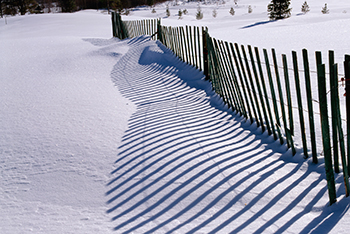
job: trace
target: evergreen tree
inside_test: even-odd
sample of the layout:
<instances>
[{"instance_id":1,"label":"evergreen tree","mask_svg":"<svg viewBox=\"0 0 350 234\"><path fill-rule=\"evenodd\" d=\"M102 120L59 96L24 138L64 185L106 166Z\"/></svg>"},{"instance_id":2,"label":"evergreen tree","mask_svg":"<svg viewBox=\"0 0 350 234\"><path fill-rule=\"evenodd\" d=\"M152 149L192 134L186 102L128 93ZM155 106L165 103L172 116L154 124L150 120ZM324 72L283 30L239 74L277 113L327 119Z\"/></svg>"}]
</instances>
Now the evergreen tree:
<instances>
[{"instance_id":1,"label":"evergreen tree","mask_svg":"<svg viewBox=\"0 0 350 234\"><path fill-rule=\"evenodd\" d=\"M182 11L180 8L178 12L179 19L183 18L182 17L183 12Z\"/></svg>"},{"instance_id":2,"label":"evergreen tree","mask_svg":"<svg viewBox=\"0 0 350 234\"><path fill-rule=\"evenodd\" d=\"M3 0L0 0L0 18L3 18Z\"/></svg>"},{"instance_id":3,"label":"evergreen tree","mask_svg":"<svg viewBox=\"0 0 350 234\"><path fill-rule=\"evenodd\" d=\"M272 0L270 4L268 6L269 17L271 20L275 20L282 19L290 17L291 12L291 8L289 8L290 2L290 0Z\"/></svg>"},{"instance_id":4,"label":"evergreen tree","mask_svg":"<svg viewBox=\"0 0 350 234\"><path fill-rule=\"evenodd\" d=\"M168 5L166 8L166 16L169 17L170 17L170 11Z\"/></svg>"},{"instance_id":5,"label":"evergreen tree","mask_svg":"<svg viewBox=\"0 0 350 234\"><path fill-rule=\"evenodd\" d=\"M203 17L203 13L199 5L197 9L196 18L197 20L201 20Z\"/></svg>"},{"instance_id":6,"label":"evergreen tree","mask_svg":"<svg viewBox=\"0 0 350 234\"><path fill-rule=\"evenodd\" d=\"M253 10L250 4L248 7L248 13L252 13Z\"/></svg>"},{"instance_id":7,"label":"evergreen tree","mask_svg":"<svg viewBox=\"0 0 350 234\"><path fill-rule=\"evenodd\" d=\"M301 9L301 11L305 14L310 11L309 5L308 5L307 1L305 1L302 6Z\"/></svg>"},{"instance_id":8,"label":"evergreen tree","mask_svg":"<svg viewBox=\"0 0 350 234\"><path fill-rule=\"evenodd\" d=\"M76 4L75 0L60 0L59 2L62 9L62 12L72 12L76 11Z\"/></svg>"},{"instance_id":9,"label":"evergreen tree","mask_svg":"<svg viewBox=\"0 0 350 234\"><path fill-rule=\"evenodd\" d=\"M229 12L232 16L235 14L235 11L232 6Z\"/></svg>"},{"instance_id":10,"label":"evergreen tree","mask_svg":"<svg viewBox=\"0 0 350 234\"><path fill-rule=\"evenodd\" d=\"M327 6L327 4L326 2L324 7L323 7L321 12L324 14L328 14L329 12L329 10Z\"/></svg>"},{"instance_id":11,"label":"evergreen tree","mask_svg":"<svg viewBox=\"0 0 350 234\"><path fill-rule=\"evenodd\" d=\"M214 9L212 14L215 19L217 16L217 11L218 10Z\"/></svg>"}]
</instances>

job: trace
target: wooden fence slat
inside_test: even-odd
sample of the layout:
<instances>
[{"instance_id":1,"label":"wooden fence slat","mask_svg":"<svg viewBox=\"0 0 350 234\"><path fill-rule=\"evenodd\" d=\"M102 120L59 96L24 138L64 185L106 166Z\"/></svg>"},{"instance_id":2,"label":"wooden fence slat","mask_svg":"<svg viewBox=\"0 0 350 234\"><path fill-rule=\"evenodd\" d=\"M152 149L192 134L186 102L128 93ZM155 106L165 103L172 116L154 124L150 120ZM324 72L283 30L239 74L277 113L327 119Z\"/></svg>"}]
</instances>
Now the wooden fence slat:
<instances>
[{"instance_id":1,"label":"wooden fence slat","mask_svg":"<svg viewBox=\"0 0 350 234\"><path fill-rule=\"evenodd\" d=\"M207 38L207 33L204 27L202 27L202 37L203 53L203 69L204 75L205 75L207 80L209 80L210 79L209 74L209 70L208 55Z\"/></svg>"},{"instance_id":2,"label":"wooden fence slat","mask_svg":"<svg viewBox=\"0 0 350 234\"><path fill-rule=\"evenodd\" d=\"M192 65L191 58L191 53L190 55L191 50L190 41L189 28L186 24L186 32L187 46L188 62L188 63Z\"/></svg>"},{"instance_id":3,"label":"wooden fence slat","mask_svg":"<svg viewBox=\"0 0 350 234\"><path fill-rule=\"evenodd\" d=\"M229 43L227 42L225 42L226 49L228 56L229 66L232 76L231 74L232 81L233 79L233 84L235 88L235 93L237 97L236 99L238 100L239 108L241 115L245 116L246 119L247 117L247 113L245 108L241 90L238 83L237 78L236 71L235 73L234 65L232 59L232 55L230 54L230 50Z\"/></svg>"},{"instance_id":4,"label":"wooden fence slat","mask_svg":"<svg viewBox=\"0 0 350 234\"><path fill-rule=\"evenodd\" d=\"M197 42L196 38L197 40L196 36L197 38L196 31L196 26L194 26L193 29L193 38L194 54L194 63L195 67L199 68L198 67L197 58L198 53L197 52Z\"/></svg>"},{"instance_id":5,"label":"wooden fence slat","mask_svg":"<svg viewBox=\"0 0 350 234\"><path fill-rule=\"evenodd\" d=\"M275 116L276 124L277 122L277 127L278 137L280 141L280 145L284 143L281 132L280 130L281 126L279 119L279 115L275 92L270 67L267 51L266 49L263 49L263 51L265 59L267 74L268 76L270 89L272 97L273 104Z\"/></svg>"},{"instance_id":6,"label":"wooden fence slat","mask_svg":"<svg viewBox=\"0 0 350 234\"><path fill-rule=\"evenodd\" d=\"M216 62L218 69L219 74L219 78L218 80L219 82L222 95L221 95L225 103L229 103L230 97L229 99L229 94L225 80L225 72L224 68L222 64L222 59L220 59L221 56L217 40L214 38L213 37L214 47L216 49L214 49L216 56Z\"/></svg>"},{"instance_id":7,"label":"wooden fence slat","mask_svg":"<svg viewBox=\"0 0 350 234\"><path fill-rule=\"evenodd\" d=\"M262 115L260 109L258 100L257 96L256 91L252 77L252 76L245 49L243 45L241 45L241 48L243 56L245 62L245 66L247 71L249 81L252 92L253 100L254 98L255 105L257 112L256 120L257 126L258 127L260 127L262 125L263 125L262 119Z\"/></svg>"},{"instance_id":8,"label":"wooden fence slat","mask_svg":"<svg viewBox=\"0 0 350 234\"><path fill-rule=\"evenodd\" d=\"M253 54L252 49L250 45L248 45L248 51L250 58L254 76L256 85L257 87L260 103L260 104L264 117L264 118L260 114L261 119L260 120L261 124L262 132L265 132L266 129L265 128L264 119L265 117L266 123L269 124L268 117L267 119L267 114L264 101L263 99L263 95L258 77L258 74L256 68Z\"/></svg>"},{"instance_id":9,"label":"wooden fence slat","mask_svg":"<svg viewBox=\"0 0 350 234\"><path fill-rule=\"evenodd\" d=\"M239 47L237 43L235 43L235 47L238 59L241 69L243 76L244 83L248 94L249 99L246 101L250 102L250 103L252 110L251 120L251 124L253 123L254 119L257 120L258 118L258 117L254 103L252 96L252 92L250 86L248 82L248 78L247 77L246 72L248 72L249 68L250 67L246 68L243 63L242 58Z\"/></svg>"},{"instance_id":10,"label":"wooden fence slat","mask_svg":"<svg viewBox=\"0 0 350 234\"><path fill-rule=\"evenodd\" d=\"M303 56L304 72L307 99L308 107L309 123L310 131L311 143L312 153L313 163L317 164L318 163L317 154L316 144L315 125L314 120L312 94L310 76L309 66L308 53L306 49L303 49L302 52Z\"/></svg>"},{"instance_id":11,"label":"wooden fence slat","mask_svg":"<svg viewBox=\"0 0 350 234\"><path fill-rule=\"evenodd\" d=\"M245 105L246 109L245 114L246 114L245 118L248 119L249 117L252 121L253 118L252 113L250 109L250 105L248 101L249 100L247 94L246 89L244 88L245 86L242 75L238 60L236 55L235 50L232 43L230 43L230 46L231 52L233 56L235 63L239 79L240 83L240 87L242 87L242 89L244 97L243 101L245 101Z\"/></svg>"},{"instance_id":12,"label":"wooden fence slat","mask_svg":"<svg viewBox=\"0 0 350 234\"><path fill-rule=\"evenodd\" d=\"M232 109L238 112L239 110L239 106L238 101L235 94L236 92L234 89L233 81L231 72L228 59L228 54L224 47L224 42L222 41L221 40L219 44L221 55L222 53L223 65L225 67L226 73L226 81L228 88L230 99L231 99L230 106Z\"/></svg>"},{"instance_id":13,"label":"wooden fence slat","mask_svg":"<svg viewBox=\"0 0 350 234\"><path fill-rule=\"evenodd\" d=\"M331 107L332 133L333 153L333 160L334 170L337 174L338 173L340 172L339 165L339 161L338 140L338 125L337 112L336 108L338 108L338 106L336 106L336 98L335 96L337 92L338 91L334 88L337 87L338 77L335 77L334 66L334 53L333 51L329 51L329 61L330 81L330 89Z\"/></svg>"},{"instance_id":14,"label":"wooden fence slat","mask_svg":"<svg viewBox=\"0 0 350 234\"><path fill-rule=\"evenodd\" d=\"M337 124L339 136L339 140L340 146L342 165L343 169L343 174L345 190L346 197L348 197L350 193L349 179L349 175L348 171L349 163L347 165L346 157L343 131L341 121L341 117L339 101L338 88L338 82L335 82L334 87L331 88L334 89L335 94L334 95L334 102L331 103L337 108L335 108L336 116L334 116L337 120ZM337 64L333 64L331 71L333 72L333 78L338 77L338 69ZM334 80L337 81L337 79Z\"/></svg>"},{"instance_id":15,"label":"wooden fence slat","mask_svg":"<svg viewBox=\"0 0 350 234\"><path fill-rule=\"evenodd\" d=\"M184 60L183 47L182 38L180 32L180 28L178 27L176 27L176 33L178 37L178 40L180 49L179 53L180 51L180 57L183 62Z\"/></svg>"},{"instance_id":16,"label":"wooden fence slat","mask_svg":"<svg viewBox=\"0 0 350 234\"><path fill-rule=\"evenodd\" d=\"M275 131L273 119L271 110L269 100L265 83L265 81L261 64L261 62L258 48L256 47L254 47L258 66L260 77L260 82L262 86L265 99L265 102L267 109L269 117L269 122L270 123L266 122L268 127L268 133L269 135L273 135L274 139L277 140L277 136ZM267 120L268 119L264 120L267 121Z\"/></svg>"},{"instance_id":17,"label":"wooden fence slat","mask_svg":"<svg viewBox=\"0 0 350 234\"><path fill-rule=\"evenodd\" d=\"M290 84L288 70L287 59L285 54L282 55L282 56L284 72L285 83L287 98L288 111L289 119L289 128L290 129L286 128L287 139L289 142L290 147L291 145L293 157L296 153L296 151L295 149L293 140L292 136L294 135L293 113L292 108L292 101L290 89Z\"/></svg>"},{"instance_id":18,"label":"wooden fence slat","mask_svg":"<svg viewBox=\"0 0 350 234\"><path fill-rule=\"evenodd\" d=\"M346 118L349 120L350 118L350 91L349 93L350 87L350 55L345 55L344 58L344 70L346 85L347 94L346 97ZM349 176L350 174L350 132L350 121L348 121L347 122L347 153L348 171Z\"/></svg>"},{"instance_id":19,"label":"wooden fence slat","mask_svg":"<svg viewBox=\"0 0 350 234\"><path fill-rule=\"evenodd\" d=\"M220 77L221 76L218 64L218 61L216 52L213 41L215 39L211 38L210 37L210 42L211 52L212 60L210 60L214 63L212 65L213 69L214 74L215 73L213 76L214 79L213 79L215 86L215 91L220 95L218 96L223 97L223 93L221 88L221 84Z\"/></svg>"},{"instance_id":20,"label":"wooden fence slat","mask_svg":"<svg viewBox=\"0 0 350 234\"><path fill-rule=\"evenodd\" d=\"M199 68L202 72L203 71L202 58L202 54L201 54L203 50L201 48L204 46L202 45L201 44L201 37L200 32L201 32L198 26L197 28L197 32L198 38L197 36L198 44L198 58Z\"/></svg>"},{"instance_id":21,"label":"wooden fence slat","mask_svg":"<svg viewBox=\"0 0 350 234\"><path fill-rule=\"evenodd\" d=\"M329 195L330 205L336 202L336 195L334 175L332 164L331 147L330 143L329 128L328 118L327 101L326 89L325 64L318 64L317 68L317 72L319 89L319 101L321 120L322 132L323 146L325 166L326 176Z\"/></svg>"},{"instance_id":22,"label":"wooden fence slat","mask_svg":"<svg viewBox=\"0 0 350 234\"><path fill-rule=\"evenodd\" d=\"M275 49L273 47L272 52L273 60L275 71L276 79L277 83L277 87L279 95L280 102L280 106L282 117L284 128L285 133L287 138L288 133L286 132L288 131L287 127L287 123L285 109L283 94L281 84L278 68L278 63L277 61ZM287 139L287 145L289 149L290 147L290 141Z\"/></svg>"},{"instance_id":23,"label":"wooden fence slat","mask_svg":"<svg viewBox=\"0 0 350 234\"><path fill-rule=\"evenodd\" d=\"M294 72L295 84L296 88L298 105L299 117L299 121L301 130L302 142L303 146L303 150L305 158L309 157L308 156L307 150L307 146L305 130L305 125L304 120L302 103L301 92L298 67L297 57L297 53L294 51L292 51L293 62Z\"/></svg>"}]
</instances>

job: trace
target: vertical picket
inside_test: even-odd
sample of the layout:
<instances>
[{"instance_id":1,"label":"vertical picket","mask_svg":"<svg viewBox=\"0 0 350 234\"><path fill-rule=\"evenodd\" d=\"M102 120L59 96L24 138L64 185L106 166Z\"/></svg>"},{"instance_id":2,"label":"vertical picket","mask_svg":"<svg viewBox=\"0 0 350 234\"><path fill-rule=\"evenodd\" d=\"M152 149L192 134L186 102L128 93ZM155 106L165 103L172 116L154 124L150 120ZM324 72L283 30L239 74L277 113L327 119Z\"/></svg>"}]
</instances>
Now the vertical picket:
<instances>
[{"instance_id":1,"label":"vertical picket","mask_svg":"<svg viewBox=\"0 0 350 234\"><path fill-rule=\"evenodd\" d=\"M294 51L292 51L293 62L294 72L295 83L297 95L298 104L299 118L300 125L301 131L302 140L304 156L306 158L308 157L307 148L306 136L305 131L305 125L304 120L302 103L301 92L298 67L297 57L297 53Z\"/></svg>"},{"instance_id":2,"label":"vertical picket","mask_svg":"<svg viewBox=\"0 0 350 234\"><path fill-rule=\"evenodd\" d=\"M326 175L329 195L330 205L336 202L336 195L334 175L332 164L331 149L329 131L328 113L327 106L327 100L326 89L325 64L318 64L317 69L318 80L319 90L319 99L321 119L322 131L323 146L325 166Z\"/></svg>"},{"instance_id":3,"label":"vertical picket","mask_svg":"<svg viewBox=\"0 0 350 234\"><path fill-rule=\"evenodd\" d=\"M344 60L344 70L346 85L346 116L347 120L350 120L350 55L345 55ZM347 153L348 169L348 174L350 174L350 121L347 121Z\"/></svg>"},{"instance_id":4,"label":"vertical picket","mask_svg":"<svg viewBox=\"0 0 350 234\"><path fill-rule=\"evenodd\" d=\"M338 129L337 112L336 108L340 108L336 106L336 98L335 96L337 92L338 91L334 88L337 87L337 77L334 76L335 72L333 71L334 67L334 51L329 51L329 61L330 81L330 87L331 107L331 112L332 128L333 156L334 171L337 173L341 172L340 171L339 166L339 161L338 140Z\"/></svg>"},{"instance_id":5,"label":"vertical picket","mask_svg":"<svg viewBox=\"0 0 350 234\"><path fill-rule=\"evenodd\" d=\"M343 170L343 174L344 182L346 197L348 197L350 193L349 180L349 176L348 169L349 165L347 164L346 157L344 142L343 130L341 124L341 118L339 102L338 87L338 82L335 82L333 87L331 86L334 92L334 99L332 102L332 107L334 104L335 108L335 115L334 117L332 112L332 118L336 118L337 120L337 125L339 136L340 149L341 153L341 158ZM334 74L330 74L333 78L338 77L338 69L337 64L333 64L331 67L333 68L330 71Z\"/></svg>"},{"instance_id":6,"label":"vertical picket","mask_svg":"<svg viewBox=\"0 0 350 234\"><path fill-rule=\"evenodd\" d=\"M258 75L255 64L254 57L252 51L252 49L250 45L248 45L248 51L250 56L251 64L253 71L254 76L256 85L257 87L260 103L260 105L262 109L264 117L265 118L267 127L269 128L269 122L267 116L267 114L263 98L263 95L258 77ZM262 117L260 113L260 119L262 131L263 133L265 130L265 126L263 117Z\"/></svg>"},{"instance_id":7,"label":"vertical picket","mask_svg":"<svg viewBox=\"0 0 350 234\"><path fill-rule=\"evenodd\" d=\"M204 28L203 26L202 28L202 36L203 52L203 67L204 75L206 76L206 80L208 80L210 79L209 74L209 66L208 55L207 38L207 33Z\"/></svg>"},{"instance_id":8,"label":"vertical picket","mask_svg":"<svg viewBox=\"0 0 350 234\"><path fill-rule=\"evenodd\" d=\"M253 119L252 112L251 113L249 101L245 87L245 86L242 75L238 60L232 43L230 43L231 52L235 61L237 71L240 82L242 89L244 97L243 100L245 103L246 109L245 114L245 118L248 119L248 113L250 118L252 122Z\"/></svg>"},{"instance_id":9,"label":"vertical picket","mask_svg":"<svg viewBox=\"0 0 350 234\"><path fill-rule=\"evenodd\" d=\"M257 60L258 67L260 76L261 85L262 85L265 98L265 101L269 117L270 125L271 128L268 128L268 133L269 135L273 134L275 140L277 140L277 136L275 131L273 119L271 110L269 100L265 83L265 81L262 68L261 63L259 52L257 47L254 47Z\"/></svg>"},{"instance_id":10,"label":"vertical picket","mask_svg":"<svg viewBox=\"0 0 350 234\"><path fill-rule=\"evenodd\" d=\"M250 102L252 108L253 114L251 114L251 119L250 121L252 124L255 118L257 120L258 118L255 106L253 100L250 88L247 77L245 70L244 63L243 65L242 59L239 48L237 43L235 43L235 46L237 55L243 76L244 83L249 97L249 99L247 99L247 102ZM248 69L250 68L245 68ZM253 115L254 113L254 117Z\"/></svg>"},{"instance_id":11,"label":"vertical picket","mask_svg":"<svg viewBox=\"0 0 350 234\"><path fill-rule=\"evenodd\" d=\"M236 75L232 59L232 55L230 54L230 50L228 42L225 42L226 49L228 60L229 68L231 72L231 77L234 89L235 89L235 91L234 93L236 96L237 101L239 110L241 115L245 116L247 119L247 113L245 108L243 99L240 87L239 86L237 79L237 75Z\"/></svg>"},{"instance_id":12,"label":"vertical picket","mask_svg":"<svg viewBox=\"0 0 350 234\"><path fill-rule=\"evenodd\" d=\"M230 103L230 99L229 92L227 88L226 80L225 79L226 75L224 74L226 73L222 63L222 59L220 59L221 55L220 51L219 44L216 39L213 39L215 49L216 57L216 61L219 73L218 80L219 78L220 87L222 95L221 95L225 103Z\"/></svg>"},{"instance_id":13,"label":"vertical picket","mask_svg":"<svg viewBox=\"0 0 350 234\"><path fill-rule=\"evenodd\" d=\"M257 112L256 120L257 124L257 127L261 127L259 126L263 125L262 116L260 109L258 100L257 96L256 91L252 77L252 76L246 53L245 49L243 45L241 45L241 48L243 56L245 62L245 66L247 71L249 81L252 92L252 95L254 99L255 105Z\"/></svg>"},{"instance_id":14,"label":"vertical picket","mask_svg":"<svg viewBox=\"0 0 350 234\"><path fill-rule=\"evenodd\" d=\"M280 145L284 143L281 132L280 130L281 126L279 118L278 106L277 105L275 92L270 67L267 51L266 49L263 49L263 51L265 59L267 74L268 76L270 89L272 97L273 104L275 116L276 124L277 122L277 128L278 136L280 141Z\"/></svg>"},{"instance_id":15,"label":"vertical picket","mask_svg":"<svg viewBox=\"0 0 350 234\"><path fill-rule=\"evenodd\" d=\"M285 54L282 55L282 56L284 72L285 83L287 98L288 111L289 119L289 130L288 128L286 129L287 139L292 149L292 152L293 156L296 154L296 150L295 149L293 140L292 136L294 135L294 125L293 120L292 101L290 88L290 84L288 71L287 58Z\"/></svg>"},{"instance_id":16,"label":"vertical picket","mask_svg":"<svg viewBox=\"0 0 350 234\"><path fill-rule=\"evenodd\" d=\"M284 125L284 129L286 136L287 140L287 144L288 148L290 147L290 143L287 136L288 135L287 131L287 125L285 109L284 102L283 94L281 84L278 68L278 65L276 56L275 49L272 49L273 62L274 64L276 78L278 91L279 95L280 103L280 107L282 115L283 125Z\"/></svg>"},{"instance_id":17,"label":"vertical picket","mask_svg":"<svg viewBox=\"0 0 350 234\"><path fill-rule=\"evenodd\" d=\"M304 72L306 88L307 101L308 105L309 125L310 129L311 145L312 149L312 153L313 163L317 164L318 163L316 145L315 127L314 120L312 97L311 83L310 78L309 63L308 58L308 54L306 49L303 49L302 54L303 54Z\"/></svg>"},{"instance_id":18,"label":"vertical picket","mask_svg":"<svg viewBox=\"0 0 350 234\"><path fill-rule=\"evenodd\" d=\"M233 76L231 72L229 64L228 57L229 56L224 46L224 42L221 41L219 44L221 55L222 55L223 65L225 67L226 73L226 81L228 88L231 100L232 100L231 105L230 107L238 112L240 110L239 108L239 104L236 94L235 96L236 91L233 84L233 80L232 78Z\"/></svg>"},{"instance_id":19,"label":"vertical picket","mask_svg":"<svg viewBox=\"0 0 350 234\"><path fill-rule=\"evenodd\" d=\"M198 39L197 37L198 45L198 58L199 68L202 72L203 71L202 58L202 53L203 43L201 46L201 38L200 31L199 27L197 27L197 31Z\"/></svg>"}]
</instances>

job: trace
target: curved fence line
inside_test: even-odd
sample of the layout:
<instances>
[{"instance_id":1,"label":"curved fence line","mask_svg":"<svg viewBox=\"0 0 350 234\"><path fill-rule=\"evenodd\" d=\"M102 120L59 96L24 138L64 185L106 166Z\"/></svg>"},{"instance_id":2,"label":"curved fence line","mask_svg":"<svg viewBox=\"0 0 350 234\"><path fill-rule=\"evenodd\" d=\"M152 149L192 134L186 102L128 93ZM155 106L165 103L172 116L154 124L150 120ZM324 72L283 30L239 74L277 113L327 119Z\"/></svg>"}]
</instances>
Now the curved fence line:
<instances>
[{"instance_id":1,"label":"curved fence line","mask_svg":"<svg viewBox=\"0 0 350 234\"><path fill-rule=\"evenodd\" d=\"M303 48L301 62L298 62L297 52L292 51L291 69L288 65L288 59L284 53L279 61L273 48L269 53L266 49L260 50L256 47L246 46L216 39L210 36L207 28L194 26L176 27L163 26L160 19L152 19L132 21L123 21L118 13L112 12L112 24L113 36L122 39L135 37L143 35L150 35L155 40L159 40L183 61L201 70L211 83L214 90L222 99L226 105L262 129L262 132L266 131L282 144L286 144L294 156L297 152L295 141L301 142L305 159L311 156L314 163L318 163L318 152L323 152L330 204L336 203L336 197L334 173L339 173L342 166L343 172L346 196L349 196L350 152L350 124L348 120L345 130L342 126L341 112L350 117L350 108L344 108L350 105L350 94L346 98L346 102L343 101L341 106L339 96L339 82L345 80L346 86L350 88L350 56L345 54L344 67L345 78L339 79L338 66L334 60L334 52L329 50L328 59L328 74L322 61L321 51L315 53L317 72L309 71L309 52ZM316 135L322 135L322 142L317 142ZM319 119L314 118L315 114L320 115ZM302 70L298 68L301 64L303 66ZM305 104L308 108L305 113ZM315 112L316 108L320 112Z\"/></svg>"}]
</instances>

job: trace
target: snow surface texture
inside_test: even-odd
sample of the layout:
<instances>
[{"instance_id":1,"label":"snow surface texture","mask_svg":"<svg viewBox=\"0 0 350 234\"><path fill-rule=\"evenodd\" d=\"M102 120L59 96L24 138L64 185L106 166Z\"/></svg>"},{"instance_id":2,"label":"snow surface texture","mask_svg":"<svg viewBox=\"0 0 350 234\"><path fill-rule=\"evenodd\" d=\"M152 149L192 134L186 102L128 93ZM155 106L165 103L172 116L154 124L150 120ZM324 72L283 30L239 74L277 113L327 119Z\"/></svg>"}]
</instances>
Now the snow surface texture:
<instances>
[{"instance_id":1,"label":"snow surface texture","mask_svg":"<svg viewBox=\"0 0 350 234\"><path fill-rule=\"evenodd\" d=\"M338 202L329 208L323 164L313 165L299 154L293 158L286 148L225 108L198 71L180 61L161 44L144 37L121 41L111 38L110 16L92 10L71 14L53 14L12 17L0 20L0 186L0 233L171 233L236 233L240 231L244 233L347 233L349 228L349 198L345 198L341 174L337 176Z\"/></svg>"}]
</instances>

